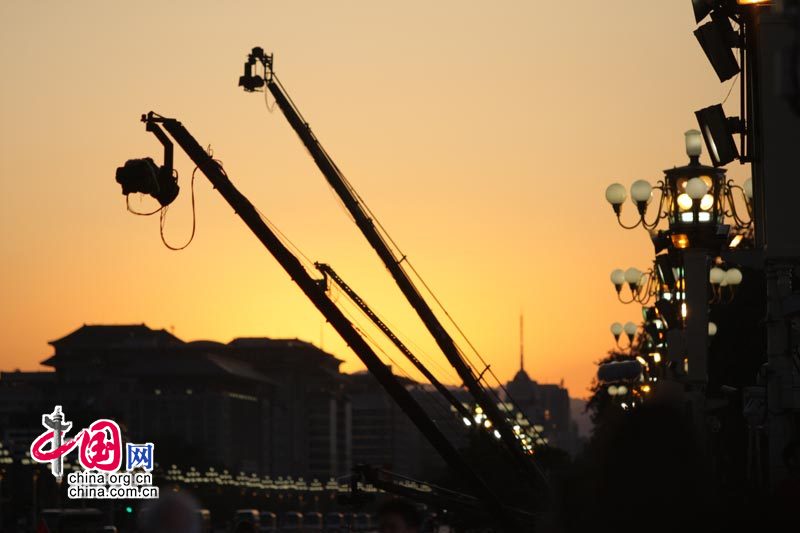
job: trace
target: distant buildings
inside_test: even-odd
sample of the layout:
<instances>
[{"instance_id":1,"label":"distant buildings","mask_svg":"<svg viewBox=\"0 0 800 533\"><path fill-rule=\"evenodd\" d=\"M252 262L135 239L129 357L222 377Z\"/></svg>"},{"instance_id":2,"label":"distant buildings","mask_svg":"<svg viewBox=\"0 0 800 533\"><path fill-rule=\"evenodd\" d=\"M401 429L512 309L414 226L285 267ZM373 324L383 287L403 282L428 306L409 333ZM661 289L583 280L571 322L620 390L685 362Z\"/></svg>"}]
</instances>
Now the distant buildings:
<instances>
[{"instance_id":1,"label":"distant buildings","mask_svg":"<svg viewBox=\"0 0 800 533\"><path fill-rule=\"evenodd\" d=\"M444 461L407 416L400 409L372 375L365 371L346 376L346 388L351 405L352 417L352 454L354 464L367 464L387 469L415 479L428 480L435 479L444 467ZM451 439L456 446L464 445L466 434L462 422L455 416L433 388L404 378L399 378L430 417Z\"/></svg>"},{"instance_id":2,"label":"distant buildings","mask_svg":"<svg viewBox=\"0 0 800 533\"><path fill-rule=\"evenodd\" d=\"M551 445L565 450L571 453L577 452L579 447L578 428L572 417L570 400L567 389L561 385L553 384L540 384L530 378L524 368L520 368L512 380L505 385L508 397L530 422L543 427L543 432Z\"/></svg>"},{"instance_id":3,"label":"distant buildings","mask_svg":"<svg viewBox=\"0 0 800 533\"><path fill-rule=\"evenodd\" d=\"M30 435L41 433L40 416L58 402L77 428L99 417L118 420L128 440L156 442L157 457L186 465L206 465L264 475L325 479L350 473L349 404L345 398L339 360L309 344L297 340L237 339L228 344L207 341L185 342L163 330L153 330L143 325L125 326L85 326L51 343L56 353L42 363L55 369L53 373L3 372L0 377L0 439L16 442L25 433L25 447L30 446Z\"/></svg>"},{"instance_id":4,"label":"distant buildings","mask_svg":"<svg viewBox=\"0 0 800 533\"><path fill-rule=\"evenodd\" d=\"M530 423L543 427L543 434L547 437L549 444L574 454L579 451L580 441L577 424L573 418L571 410L572 403L567 390L562 384L540 384L530 378L524 368L524 357L522 337L522 317L520 317L520 367L513 379L506 384L504 394L525 416Z\"/></svg>"},{"instance_id":5,"label":"distant buildings","mask_svg":"<svg viewBox=\"0 0 800 533\"><path fill-rule=\"evenodd\" d=\"M364 463L382 467L413 478L429 479L444 465L431 446L370 374L363 372L350 375L340 373L340 360L304 341L241 337L226 344L208 341L185 342L164 330L153 330L144 325L86 325L51 343L55 353L42 363L53 368L54 372L0 372L0 440L21 457L41 430L40 417L58 403L76 427L83 427L98 417L118 420L128 441L156 443L156 460L188 466L219 468L263 475L325 480L350 474L353 464ZM572 450L576 441L567 392L562 386L537 384L521 369L506 388L530 421L544 426L551 443ZM405 385L441 429L459 446L466 444L465 427L438 395L427 386L405 379Z\"/></svg>"}]
</instances>

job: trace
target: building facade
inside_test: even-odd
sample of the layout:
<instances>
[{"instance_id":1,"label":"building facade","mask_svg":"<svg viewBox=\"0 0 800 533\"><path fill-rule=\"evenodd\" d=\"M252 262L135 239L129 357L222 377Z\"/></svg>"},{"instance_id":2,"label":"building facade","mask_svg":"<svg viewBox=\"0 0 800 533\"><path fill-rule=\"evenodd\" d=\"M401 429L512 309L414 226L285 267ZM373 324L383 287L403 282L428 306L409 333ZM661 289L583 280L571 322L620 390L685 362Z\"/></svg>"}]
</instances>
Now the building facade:
<instances>
[{"instance_id":1,"label":"building facade","mask_svg":"<svg viewBox=\"0 0 800 533\"><path fill-rule=\"evenodd\" d=\"M54 368L53 372L3 372L0 376L0 437L5 442L27 441L26 447L42 430L39 417L59 403L75 427L83 427L97 418L112 418L120 424L126 441L157 443L157 460L188 466L213 466L228 471L327 480L350 472L350 408L338 369L341 361L309 344L297 340L237 339L227 344L208 341L186 342L163 330L153 330L143 325L109 326L85 326L51 343L55 353L41 364Z\"/></svg>"}]
</instances>

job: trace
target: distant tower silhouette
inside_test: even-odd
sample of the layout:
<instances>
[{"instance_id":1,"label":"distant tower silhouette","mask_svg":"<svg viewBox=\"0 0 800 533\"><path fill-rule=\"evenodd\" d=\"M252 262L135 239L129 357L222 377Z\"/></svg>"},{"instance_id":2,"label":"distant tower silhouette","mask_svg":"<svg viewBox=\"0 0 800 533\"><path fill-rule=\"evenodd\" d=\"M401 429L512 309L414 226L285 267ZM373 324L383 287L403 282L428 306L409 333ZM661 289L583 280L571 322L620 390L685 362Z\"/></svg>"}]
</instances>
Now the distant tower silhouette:
<instances>
[{"instance_id":1,"label":"distant tower silhouette","mask_svg":"<svg viewBox=\"0 0 800 533\"><path fill-rule=\"evenodd\" d=\"M537 383L531 379L525 370L524 365L524 317L522 311L520 311L519 320L519 369L514 376L512 380L507 383L507 388L510 395L528 419L531 420L540 418L536 412L537 396Z\"/></svg>"},{"instance_id":2,"label":"distant tower silhouette","mask_svg":"<svg viewBox=\"0 0 800 533\"><path fill-rule=\"evenodd\" d=\"M524 322L523 313L520 311L519 324L519 369L512 379L508 384L510 388L509 391L514 398L521 401L530 396L532 401L534 393L533 387L535 383L529 376L525 370L524 365Z\"/></svg>"}]
</instances>

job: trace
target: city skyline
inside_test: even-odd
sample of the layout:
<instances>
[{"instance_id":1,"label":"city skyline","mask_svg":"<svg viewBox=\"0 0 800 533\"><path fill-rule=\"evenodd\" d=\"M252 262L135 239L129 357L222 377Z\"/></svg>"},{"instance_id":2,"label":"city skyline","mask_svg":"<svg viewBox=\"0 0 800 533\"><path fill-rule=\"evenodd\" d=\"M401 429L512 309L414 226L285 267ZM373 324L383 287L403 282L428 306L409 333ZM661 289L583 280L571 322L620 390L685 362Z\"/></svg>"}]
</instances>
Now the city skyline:
<instances>
[{"instance_id":1,"label":"city skyline","mask_svg":"<svg viewBox=\"0 0 800 533\"><path fill-rule=\"evenodd\" d=\"M48 352L46 342L85 323L142 323L171 330L183 338L227 341L240 336L296 337L320 345L345 361L345 372L360 370L361 365L202 178L196 181L198 234L191 246L177 255L161 246L156 221L129 216L112 174L126 158L161 155L136 118L151 109L183 121L222 161L234 181L311 259L329 262L401 333L420 347L444 382L455 383L452 371L346 215L280 113L269 114L258 95L244 95L236 86L243 56L255 44L275 53L277 72L326 148L439 296L504 383L518 368L518 313L525 310L527 369L536 380L556 383L563 377L573 396L584 397L598 360L614 345L607 324L638 318L639 310L617 304L607 275L613 267L647 266L646 234L620 235L602 194L608 182L656 178L663 168L684 164L683 131L697 126L690 110L725 97L730 82L720 86L692 35L694 23L690 7L682 2L653 7L630 1L576 6L511 4L502 12L452 4L401 9L361 4L344 7L240 7L218 11L211 3L161 6L158 20L133 7L105 7L100 2L83 12L62 5L2 5L2 108L6 123L0 144L1 192L10 202L0 213L4 274L0 289L7 299L0 316L3 369L35 369ZM188 195L192 164L177 156L183 194L167 219L167 239L179 244L189 231ZM741 183L749 175L734 164L729 173ZM739 106L736 89L725 106Z\"/></svg>"}]
</instances>

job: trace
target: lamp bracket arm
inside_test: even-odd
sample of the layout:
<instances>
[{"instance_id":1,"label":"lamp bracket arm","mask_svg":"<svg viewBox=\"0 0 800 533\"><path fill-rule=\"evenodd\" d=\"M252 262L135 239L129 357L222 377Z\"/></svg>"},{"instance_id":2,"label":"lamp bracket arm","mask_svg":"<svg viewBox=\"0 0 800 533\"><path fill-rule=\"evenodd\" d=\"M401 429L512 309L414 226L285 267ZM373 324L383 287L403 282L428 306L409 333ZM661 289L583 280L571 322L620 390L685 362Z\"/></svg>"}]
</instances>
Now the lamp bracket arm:
<instances>
[{"instance_id":1,"label":"lamp bracket arm","mask_svg":"<svg viewBox=\"0 0 800 533\"><path fill-rule=\"evenodd\" d=\"M643 214L641 222L644 227L649 230L655 229L660 221L668 215L662 211L666 194L666 188L663 181L659 181L653 189L656 189L660 191L660 195L658 203L658 207L655 218L649 224L645 219Z\"/></svg>"}]
</instances>

